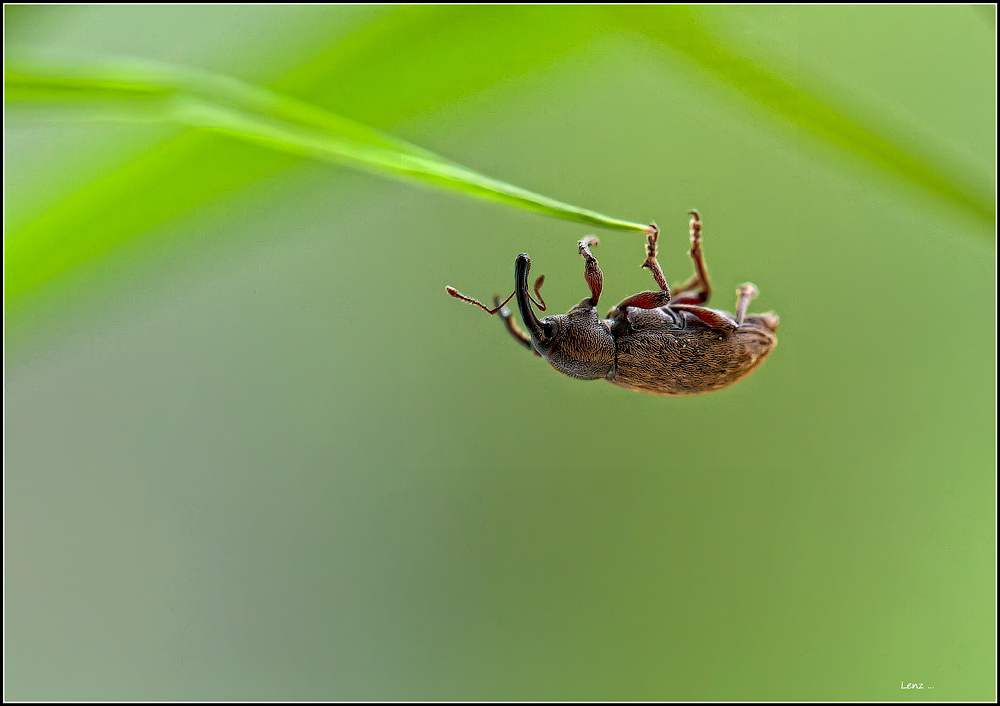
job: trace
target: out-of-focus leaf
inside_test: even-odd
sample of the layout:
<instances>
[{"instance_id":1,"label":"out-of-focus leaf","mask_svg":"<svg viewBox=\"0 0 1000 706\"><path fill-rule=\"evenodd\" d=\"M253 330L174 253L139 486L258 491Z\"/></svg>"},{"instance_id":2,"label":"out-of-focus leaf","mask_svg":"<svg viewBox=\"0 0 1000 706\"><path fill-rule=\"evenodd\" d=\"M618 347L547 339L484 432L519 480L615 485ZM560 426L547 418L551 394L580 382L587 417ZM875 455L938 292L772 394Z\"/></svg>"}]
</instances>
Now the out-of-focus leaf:
<instances>
[{"instance_id":1,"label":"out-of-focus leaf","mask_svg":"<svg viewBox=\"0 0 1000 706\"><path fill-rule=\"evenodd\" d=\"M326 131L345 132L358 141L418 156L430 153L322 109L332 107L382 126L394 124L440 103L489 86L515 73L536 67L587 43L595 30L590 16L580 12L567 16L553 8L402 7L389 12L277 82L283 91L309 100L271 100L269 92L233 86L229 81L189 74L200 92L224 90L226 107ZM72 193L25 223L5 224L5 298L8 307L18 307L40 286L54 281L174 217L188 215L204 205L293 165L298 157L218 139L204 130L186 131ZM153 91L135 90L149 110L132 113L140 119L156 118L171 90L162 86ZM103 96L104 107L116 103Z\"/></svg>"},{"instance_id":2,"label":"out-of-focus leaf","mask_svg":"<svg viewBox=\"0 0 1000 706\"><path fill-rule=\"evenodd\" d=\"M225 76L199 70L129 59L100 64L8 61L4 74L5 103L8 108L31 106L62 108L91 105L98 111L94 116L100 118L100 110L110 104L133 110L137 119L170 120L198 127L212 127L199 124L192 107L197 103L214 106L321 130L352 141L441 162L447 161L428 151L364 125L295 99ZM128 119L128 115L124 113L110 116ZM207 120L214 125L218 118Z\"/></svg>"},{"instance_id":3,"label":"out-of-focus leaf","mask_svg":"<svg viewBox=\"0 0 1000 706\"><path fill-rule=\"evenodd\" d=\"M214 131L280 151L329 160L399 178L408 178L568 220L611 229L649 232L649 226L612 217L552 199L469 170L418 147L310 105L226 77L174 67L128 62L120 62L103 66L74 65L69 67L16 65L5 72L5 102L8 108L23 104L63 107L109 100L121 105L134 100L152 104L152 110L142 110L142 116ZM8 291L15 293L22 279L19 275L18 249L8 252ZM120 113L109 113L109 118L119 117Z\"/></svg>"},{"instance_id":4,"label":"out-of-focus leaf","mask_svg":"<svg viewBox=\"0 0 1000 706\"><path fill-rule=\"evenodd\" d=\"M630 29L671 49L773 113L796 124L815 137L899 179L933 194L992 227L996 217L992 185L968 182L968 170L940 165L934 159L902 146L908 142L898 131L882 126L862 116L853 115L817 90L794 85L751 59L735 51L731 43L724 42L704 29L694 9L683 6L627 7L611 10L612 15Z\"/></svg>"}]
</instances>

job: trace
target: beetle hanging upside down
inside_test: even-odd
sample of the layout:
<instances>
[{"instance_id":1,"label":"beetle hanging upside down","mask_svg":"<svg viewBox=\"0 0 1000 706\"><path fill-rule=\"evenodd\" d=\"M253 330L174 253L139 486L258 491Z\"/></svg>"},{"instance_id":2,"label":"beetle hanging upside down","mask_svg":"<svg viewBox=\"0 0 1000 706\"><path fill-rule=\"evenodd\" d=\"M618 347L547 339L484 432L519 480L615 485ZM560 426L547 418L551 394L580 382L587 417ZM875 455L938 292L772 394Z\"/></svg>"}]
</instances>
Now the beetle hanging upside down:
<instances>
[{"instance_id":1,"label":"beetle hanging upside down","mask_svg":"<svg viewBox=\"0 0 1000 706\"><path fill-rule=\"evenodd\" d=\"M534 286L535 300L528 291L529 255L522 253L515 259L515 290L502 304L497 296L492 309L448 286L448 294L478 306L492 315L499 312L509 332L520 343L548 361L559 372L581 380L604 379L620 387L660 395L695 395L725 388L752 373L775 347L778 318L774 313L747 314L747 308L759 290L749 282L738 287L735 317L727 312L705 307L712 292L701 250L701 222L698 212L690 211L691 254L696 274L686 283L674 289L673 297L656 258L658 233L655 227L647 238L645 268L650 269L659 289L637 293L613 307L604 320L595 311L602 291L603 275L589 247L599 244L597 238L590 235L579 242L579 251L585 261L585 278L592 295L563 315L548 316L539 321L531 306L532 302L543 312L546 307L539 291L545 276L539 277ZM528 335L516 326L506 305L515 295Z\"/></svg>"}]
</instances>

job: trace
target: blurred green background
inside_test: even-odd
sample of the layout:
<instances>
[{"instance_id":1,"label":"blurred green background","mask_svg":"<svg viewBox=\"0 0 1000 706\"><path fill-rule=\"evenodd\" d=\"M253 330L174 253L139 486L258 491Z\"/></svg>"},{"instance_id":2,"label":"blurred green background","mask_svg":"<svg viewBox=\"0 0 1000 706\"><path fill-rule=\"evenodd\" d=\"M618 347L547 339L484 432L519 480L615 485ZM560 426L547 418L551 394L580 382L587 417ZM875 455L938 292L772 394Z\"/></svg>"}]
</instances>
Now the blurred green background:
<instances>
[{"instance_id":1,"label":"blurred green background","mask_svg":"<svg viewBox=\"0 0 1000 706\"><path fill-rule=\"evenodd\" d=\"M991 205L995 188L995 10L983 7L711 7L679 11L525 7L4 7L6 55L45 50L70 58L142 57L207 69L280 91L396 135L480 171L545 195L662 228L660 261L672 282L688 277L686 210L700 208L716 307L732 308L736 284L751 279L762 291L752 310L780 313L779 346L758 372L732 388L699 398L659 398L562 377L510 340L500 322L445 295L446 283L480 299L511 290L514 255L529 251L552 311L564 311L587 294L575 242L594 228L273 152L221 136L159 125L50 121L7 111L5 125L5 243L73 244L83 255L28 290L5 295L5 698L10 699L166 699L991 700L995 698L995 249L993 213L957 205L773 105L676 37L703 36L841 111ZM599 232L607 305L650 285L639 233Z\"/></svg>"}]
</instances>

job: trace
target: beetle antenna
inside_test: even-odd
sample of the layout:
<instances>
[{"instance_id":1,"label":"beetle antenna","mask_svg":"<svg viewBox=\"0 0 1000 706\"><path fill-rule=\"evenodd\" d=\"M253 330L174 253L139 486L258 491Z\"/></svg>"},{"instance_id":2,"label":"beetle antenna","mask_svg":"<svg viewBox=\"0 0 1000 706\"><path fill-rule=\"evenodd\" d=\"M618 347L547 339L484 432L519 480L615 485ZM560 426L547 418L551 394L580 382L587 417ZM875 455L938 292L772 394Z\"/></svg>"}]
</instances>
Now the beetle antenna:
<instances>
[{"instance_id":1,"label":"beetle antenna","mask_svg":"<svg viewBox=\"0 0 1000 706\"><path fill-rule=\"evenodd\" d=\"M495 315L499 311L514 297L514 291L501 303L499 303L499 296L494 297L496 306L491 309L475 299L464 295L451 286L446 286L447 293L456 298L479 307L491 315ZM537 297L537 300L529 295L532 302L542 311L546 311L546 306L542 297L539 291L544 282L545 276L541 275L536 281L534 285L534 292Z\"/></svg>"},{"instance_id":2,"label":"beetle antenna","mask_svg":"<svg viewBox=\"0 0 1000 706\"><path fill-rule=\"evenodd\" d=\"M534 304L542 311L546 311L546 306L539 290L544 282L545 276L541 275L536 281L534 285L534 292L538 299L537 301L529 295L529 297Z\"/></svg>"},{"instance_id":3,"label":"beetle antenna","mask_svg":"<svg viewBox=\"0 0 1000 706\"><path fill-rule=\"evenodd\" d=\"M454 288L450 286L446 286L447 293L456 298L479 307L491 315L495 315L499 311L514 297L514 291L504 301L494 308L491 309L475 299L464 295L459 292Z\"/></svg>"}]
</instances>

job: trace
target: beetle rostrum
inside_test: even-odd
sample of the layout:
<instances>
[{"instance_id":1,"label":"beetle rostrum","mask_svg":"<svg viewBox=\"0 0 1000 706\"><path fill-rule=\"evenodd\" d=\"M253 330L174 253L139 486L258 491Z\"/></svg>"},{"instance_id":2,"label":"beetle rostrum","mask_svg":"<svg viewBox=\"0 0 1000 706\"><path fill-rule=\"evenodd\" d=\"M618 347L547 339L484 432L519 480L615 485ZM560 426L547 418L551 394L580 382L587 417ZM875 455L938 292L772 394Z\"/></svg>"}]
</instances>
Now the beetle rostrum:
<instances>
[{"instance_id":1,"label":"beetle rostrum","mask_svg":"<svg viewBox=\"0 0 1000 706\"><path fill-rule=\"evenodd\" d=\"M448 286L447 293L493 314L499 313L511 335L521 344L549 362L558 372L582 380L603 379L621 387L653 394L677 396L694 395L722 389L743 379L759 366L776 345L777 314L746 314L750 303L759 292L751 282L738 286L735 314L706 307L712 291L701 248L701 220L697 211L691 211L690 232L695 275L671 292L656 258L658 233L654 225L646 243L646 259L641 267L650 270L659 289L640 292L623 300L602 319L596 311L603 285L603 274L590 248L598 244L598 239L590 235L579 242L579 251L585 262L584 276L591 294L565 314L538 318L532 305L544 312L546 308L540 292L544 276L534 283L534 299L528 289L530 258L525 252L515 258L515 291L503 302L496 296L492 309ZM515 297L527 334L516 325L506 304Z\"/></svg>"}]
</instances>

